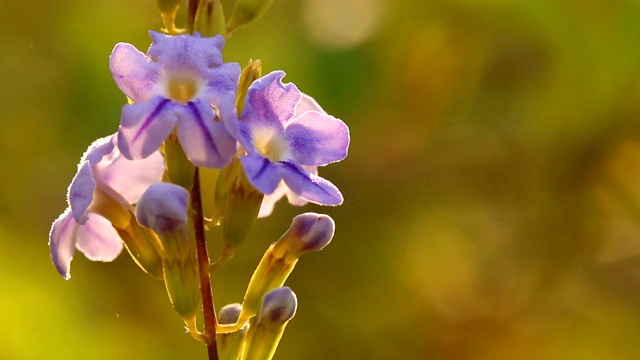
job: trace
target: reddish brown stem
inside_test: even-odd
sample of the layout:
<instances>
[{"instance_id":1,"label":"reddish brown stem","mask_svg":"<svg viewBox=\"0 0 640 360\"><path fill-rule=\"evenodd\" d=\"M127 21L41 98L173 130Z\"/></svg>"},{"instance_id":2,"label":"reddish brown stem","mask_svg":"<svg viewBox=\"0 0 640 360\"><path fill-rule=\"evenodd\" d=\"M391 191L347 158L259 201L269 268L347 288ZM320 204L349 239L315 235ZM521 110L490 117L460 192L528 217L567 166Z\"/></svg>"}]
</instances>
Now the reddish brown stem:
<instances>
[{"instance_id":1,"label":"reddish brown stem","mask_svg":"<svg viewBox=\"0 0 640 360\"><path fill-rule=\"evenodd\" d=\"M194 219L194 230L196 242L197 256L201 290L204 319L205 336L209 360L218 360L216 333L217 320L211 285L209 265L210 263L205 236L204 223L204 218L203 214L199 170L196 166L194 175L193 186L191 192L191 202Z\"/></svg>"}]
</instances>

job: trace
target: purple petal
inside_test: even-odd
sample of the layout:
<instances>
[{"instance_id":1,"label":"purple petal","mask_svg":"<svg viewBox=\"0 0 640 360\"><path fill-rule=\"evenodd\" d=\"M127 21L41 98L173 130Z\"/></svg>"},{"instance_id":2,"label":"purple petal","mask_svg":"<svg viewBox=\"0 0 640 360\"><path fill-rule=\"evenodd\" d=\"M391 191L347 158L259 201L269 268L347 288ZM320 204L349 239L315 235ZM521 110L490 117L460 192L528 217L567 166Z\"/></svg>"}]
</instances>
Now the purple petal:
<instances>
[{"instance_id":1,"label":"purple petal","mask_svg":"<svg viewBox=\"0 0 640 360\"><path fill-rule=\"evenodd\" d=\"M228 132L223 121L215 121L215 116L211 107L202 101L198 100L186 104L178 122L178 138L187 156L192 163L197 166L221 168L227 165L230 161L236 150L236 141Z\"/></svg>"},{"instance_id":2,"label":"purple petal","mask_svg":"<svg viewBox=\"0 0 640 360\"><path fill-rule=\"evenodd\" d=\"M76 241L75 232L79 226L74 219L69 208L67 208L52 225L49 235L49 243L52 260L57 270L64 279L68 280L70 277L70 264L75 252Z\"/></svg>"},{"instance_id":3,"label":"purple petal","mask_svg":"<svg viewBox=\"0 0 640 360\"><path fill-rule=\"evenodd\" d=\"M95 176L98 180L100 185L104 185L111 189L120 196L125 199L128 204L132 204L136 203L144 191L152 184L161 181L165 168L164 158L160 153L156 151L146 158L141 160L131 161L122 156L117 151L117 155L110 161L105 161L100 163L94 167Z\"/></svg>"},{"instance_id":4,"label":"purple petal","mask_svg":"<svg viewBox=\"0 0 640 360\"><path fill-rule=\"evenodd\" d=\"M93 196L96 185L93 175L92 169L89 161L85 161L79 168L69 187L67 196L73 217L78 224L84 224L88 219L87 214L87 210L93 200Z\"/></svg>"},{"instance_id":5,"label":"purple petal","mask_svg":"<svg viewBox=\"0 0 640 360\"><path fill-rule=\"evenodd\" d=\"M304 113L293 121L285 130L296 161L300 164L311 166L325 165L334 162L342 160L346 157L350 139L348 128L344 122L331 116L314 111L309 111Z\"/></svg>"},{"instance_id":6,"label":"purple petal","mask_svg":"<svg viewBox=\"0 0 640 360\"><path fill-rule=\"evenodd\" d=\"M278 167L266 159L258 155L248 155L240 158L246 175L251 184L262 193L267 194L273 193L276 189L281 179L280 175L278 173Z\"/></svg>"},{"instance_id":7,"label":"purple petal","mask_svg":"<svg viewBox=\"0 0 640 360\"><path fill-rule=\"evenodd\" d=\"M189 67L203 70L208 67L218 66L222 64L222 48L224 44L224 39L220 34L213 37L202 37L198 34L172 36L152 31L149 32L153 42L148 50L147 54L158 61L163 67L170 69Z\"/></svg>"},{"instance_id":8,"label":"purple petal","mask_svg":"<svg viewBox=\"0 0 640 360\"><path fill-rule=\"evenodd\" d=\"M84 225L78 227L76 231L76 245L77 249L84 253L87 258L93 261L100 261L109 262L116 258L121 252L123 247L121 239L116 231L108 220L94 213Z\"/></svg>"},{"instance_id":9,"label":"purple petal","mask_svg":"<svg viewBox=\"0 0 640 360\"><path fill-rule=\"evenodd\" d=\"M295 109L295 113L294 117L297 117L307 111L317 111L321 113L326 114L326 113L322 108L316 101L315 99L305 93L301 93L302 96L300 101L297 105Z\"/></svg>"},{"instance_id":10,"label":"purple petal","mask_svg":"<svg viewBox=\"0 0 640 360\"><path fill-rule=\"evenodd\" d=\"M117 85L124 94L135 102L143 102L152 98L158 78L158 66L147 56L135 48L132 44L120 43L114 47L109 60L109 66L113 77Z\"/></svg>"},{"instance_id":11,"label":"purple petal","mask_svg":"<svg viewBox=\"0 0 640 360\"><path fill-rule=\"evenodd\" d=\"M210 101L215 104L217 99L222 98L224 94L231 92L236 93L241 69L239 63L225 63L215 67L207 69L205 77L207 81L207 95ZM234 97L233 102L235 107L235 99Z\"/></svg>"},{"instance_id":12,"label":"purple petal","mask_svg":"<svg viewBox=\"0 0 640 360\"><path fill-rule=\"evenodd\" d=\"M288 162L280 162L278 168L279 172L287 186L294 192L310 202L322 205L340 205L343 201L343 197L337 187L325 179L310 173L298 165Z\"/></svg>"},{"instance_id":13,"label":"purple petal","mask_svg":"<svg viewBox=\"0 0 640 360\"><path fill-rule=\"evenodd\" d=\"M262 124L266 123L270 125L276 123L283 127L294 115L296 106L299 102L301 98L301 94L295 85L291 83L283 84L281 80L286 74L282 71L275 71L253 82L248 90L245 102L245 106L240 120L250 125L257 124Z\"/></svg>"},{"instance_id":14,"label":"purple petal","mask_svg":"<svg viewBox=\"0 0 640 360\"><path fill-rule=\"evenodd\" d=\"M118 134L118 146L123 155L128 159L135 160L146 158L156 151L173 130L182 109L181 105L172 103L170 100L159 97L156 97L147 102L125 105L122 111L121 123Z\"/></svg>"}]
</instances>

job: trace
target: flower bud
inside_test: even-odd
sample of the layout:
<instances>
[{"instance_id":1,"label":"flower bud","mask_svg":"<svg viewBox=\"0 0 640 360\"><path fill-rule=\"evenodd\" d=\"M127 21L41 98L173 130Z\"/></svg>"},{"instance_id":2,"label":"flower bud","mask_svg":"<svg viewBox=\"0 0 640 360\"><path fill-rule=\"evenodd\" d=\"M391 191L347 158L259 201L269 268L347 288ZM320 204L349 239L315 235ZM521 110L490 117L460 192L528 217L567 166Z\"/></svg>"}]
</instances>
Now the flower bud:
<instances>
[{"instance_id":1,"label":"flower bud","mask_svg":"<svg viewBox=\"0 0 640 360\"><path fill-rule=\"evenodd\" d=\"M274 254L277 256L286 256L292 258L297 258L303 254L322 250L332 240L335 230L335 224L332 218L327 215L314 213L306 213L298 215L294 218L290 227L284 235L279 239L274 248Z\"/></svg>"},{"instance_id":2,"label":"flower bud","mask_svg":"<svg viewBox=\"0 0 640 360\"><path fill-rule=\"evenodd\" d=\"M305 253L322 250L333 238L335 226L333 221L329 216L312 213L307 213L296 216L287 232L275 243L271 245L264 255L253 274L244 297L241 313L236 327L254 316L258 311L263 296L269 291L283 285L297 263L299 256ZM227 326L221 326L218 330L222 332L234 331L235 327Z\"/></svg>"},{"instance_id":3,"label":"flower bud","mask_svg":"<svg viewBox=\"0 0 640 360\"><path fill-rule=\"evenodd\" d=\"M273 2L273 0L236 0L235 4L227 24L227 32L230 33L236 29L247 25L258 18L265 13Z\"/></svg>"},{"instance_id":4,"label":"flower bud","mask_svg":"<svg viewBox=\"0 0 640 360\"><path fill-rule=\"evenodd\" d=\"M258 314L247 335L243 359L264 359L268 360L272 358L287 324L294 317L297 307L297 299L295 293L288 287L280 287L270 291L262 298L262 305Z\"/></svg>"},{"instance_id":5,"label":"flower bud","mask_svg":"<svg viewBox=\"0 0 640 360\"><path fill-rule=\"evenodd\" d=\"M245 337L249 327L248 324L236 331L231 333L217 335L218 348L218 352L220 360L239 360L243 350ZM220 311L220 314L218 320L220 324L235 324L238 320L241 310L241 305L237 303L224 306Z\"/></svg>"},{"instance_id":6,"label":"flower bud","mask_svg":"<svg viewBox=\"0 0 640 360\"><path fill-rule=\"evenodd\" d=\"M176 34L180 31L175 27L175 19L181 0L157 0L158 7L160 11L163 22L165 29L163 30L170 34Z\"/></svg>"},{"instance_id":7,"label":"flower bud","mask_svg":"<svg viewBox=\"0 0 640 360\"><path fill-rule=\"evenodd\" d=\"M131 221L125 228L115 228L122 240L131 256L139 267L154 278L163 279L162 260L162 246L156 234L149 229L141 226L135 221ZM129 215L133 218L133 213Z\"/></svg>"},{"instance_id":8,"label":"flower bud","mask_svg":"<svg viewBox=\"0 0 640 360\"><path fill-rule=\"evenodd\" d=\"M153 230L159 237L164 250L162 262L165 284L170 299L174 308L187 324L190 329L195 329L195 318L197 309L199 288L195 243L189 235L187 209L189 193L182 187L168 183L157 183L150 186L140 199L136 208L136 218L140 224Z\"/></svg>"},{"instance_id":9,"label":"flower bud","mask_svg":"<svg viewBox=\"0 0 640 360\"><path fill-rule=\"evenodd\" d=\"M236 177L231 187L222 223L223 242L226 248L235 249L243 243L256 221L264 195L250 184L243 170L239 169ZM234 159L237 164L236 166L240 166L240 160Z\"/></svg>"},{"instance_id":10,"label":"flower bud","mask_svg":"<svg viewBox=\"0 0 640 360\"><path fill-rule=\"evenodd\" d=\"M167 171L166 174L170 182L174 184L179 185L186 189L192 189L195 170L195 166L190 162L180 144L175 129L164 143L164 148L165 162Z\"/></svg>"},{"instance_id":11,"label":"flower bud","mask_svg":"<svg viewBox=\"0 0 640 360\"><path fill-rule=\"evenodd\" d=\"M223 9L220 0L205 0L200 2L196 15L195 22L195 30L205 37L211 37L220 34L224 35L226 30L225 27L225 21Z\"/></svg>"},{"instance_id":12,"label":"flower bud","mask_svg":"<svg viewBox=\"0 0 640 360\"><path fill-rule=\"evenodd\" d=\"M238 114L242 114L244 104L248 89L254 81L261 77L261 62L258 58L258 60L250 60L248 65L242 70L240 77L238 86L238 90L236 100L236 108Z\"/></svg>"}]
</instances>

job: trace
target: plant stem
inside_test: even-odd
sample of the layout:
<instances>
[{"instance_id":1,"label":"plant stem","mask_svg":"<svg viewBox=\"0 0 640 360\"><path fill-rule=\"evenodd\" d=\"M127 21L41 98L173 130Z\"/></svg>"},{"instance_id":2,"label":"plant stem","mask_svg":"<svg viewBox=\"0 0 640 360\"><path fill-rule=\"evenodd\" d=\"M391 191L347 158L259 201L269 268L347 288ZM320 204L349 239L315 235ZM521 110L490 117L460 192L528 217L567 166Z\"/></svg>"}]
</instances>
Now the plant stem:
<instances>
[{"instance_id":1,"label":"plant stem","mask_svg":"<svg viewBox=\"0 0 640 360\"><path fill-rule=\"evenodd\" d=\"M196 167L193 182L193 186L191 192L191 202L194 219L194 230L196 242L197 255L200 283L200 287L202 295L202 301L204 320L205 336L209 360L218 360L216 333L217 320L211 285L209 265L210 261L207 248L204 229L204 219L202 205L199 169L200 168Z\"/></svg>"}]
</instances>

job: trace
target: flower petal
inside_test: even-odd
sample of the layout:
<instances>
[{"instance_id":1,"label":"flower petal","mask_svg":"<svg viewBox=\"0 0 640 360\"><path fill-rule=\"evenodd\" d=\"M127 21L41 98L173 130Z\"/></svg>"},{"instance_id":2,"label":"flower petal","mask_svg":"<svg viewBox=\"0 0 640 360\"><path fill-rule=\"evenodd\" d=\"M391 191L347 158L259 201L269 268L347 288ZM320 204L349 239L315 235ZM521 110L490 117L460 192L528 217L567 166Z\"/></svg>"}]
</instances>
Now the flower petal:
<instances>
[{"instance_id":1,"label":"flower petal","mask_svg":"<svg viewBox=\"0 0 640 360\"><path fill-rule=\"evenodd\" d=\"M300 102L296 105L294 117L297 117L307 111L317 111L321 113L326 114L322 107L317 103L315 99L305 93L301 93L302 96Z\"/></svg>"},{"instance_id":2,"label":"flower petal","mask_svg":"<svg viewBox=\"0 0 640 360\"><path fill-rule=\"evenodd\" d=\"M287 138L292 149L294 159L301 165L315 166L324 165L344 159L347 155L350 140L348 128L344 122L331 116L314 111L308 111L292 121L290 125L285 129Z\"/></svg>"},{"instance_id":3,"label":"flower petal","mask_svg":"<svg viewBox=\"0 0 640 360\"><path fill-rule=\"evenodd\" d=\"M49 243L52 261L60 275L66 280L70 279L70 264L75 253L76 239L75 235L76 231L79 226L74 219L69 208L68 208L53 222L49 235Z\"/></svg>"},{"instance_id":4,"label":"flower petal","mask_svg":"<svg viewBox=\"0 0 640 360\"><path fill-rule=\"evenodd\" d=\"M93 200L94 191L96 187L96 183L94 179L91 165L89 161L84 161L72 181L68 189L67 196L71 211L75 220L79 224L84 224L88 219L87 210Z\"/></svg>"},{"instance_id":5,"label":"flower petal","mask_svg":"<svg viewBox=\"0 0 640 360\"><path fill-rule=\"evenodd\" d=\"M343 197L337 187L325 179L310 173L298 165L288 162L280 162L278 168L279 172L287 186L294 192L310 202L322 205L340 205L343 201Z\"/></svg>"},{"instance_id":6,"label":"flower petal","mask_svg":"<svg viewBox=\"0 0 640 360\"><path fill-rule=\"evenodd\" d=\"M213 37L201 37L198 33L191 35L183 35L173 36L153 31L148 31L153 41L147 52L148 55L155 59L165 67L169 69L182 68L186 66L201 69L222 65L222 49L224 45L224 39L220 34Z\"/></svg>"},{"instance_id":7,"label":"flower petal","mask_svg":"<svg viewBox=\"0 0 640 360\"><path fill-rule=\"evenodd\" d=\"M113 77L117 85L124 94L135 102L143 102L152 98L154 92L153 90L157 83L158 79L158 65L150 58L130 44L124 43L118 43L114 48L109 59L109 67Z\"/></svg>"},{"instance_id":8,"label":"flower petal","mask_svg":"<svg viewBox=\"0 0 640 360\"><path fill-rule=\"evenodd\" d=\"M236 140L230 135L222 121L216 121L214 113L209 104L199 100L187 103L184 107L178 123L178 138L188 158L193 164L197 166L221 168L227 165L230 161L236 150Z\"/></svg>"},{"instance_id":9,"label":"flower petal","mask_svg":"<svg viewBox=\"0 0 640 360\"><path fill-rule=\"evenodd\" d=\"M251 126L255 124L263 126L266 124L273 126L273 123L277 123L283 126L294 116L296 106L299 102L301 98L301 93L293 83L283 84L281 80L286 74L282 71L274 71L259 79L253 82L248 90L245 102L245 106L240 120Z\"/></svg>"},{"instance_id":10,"label":"flower petal","mask_svg":"<svg viewBox=\"0 0 640 360\"><path fill-rule=\"evenodd\" d=\"M230 92L237 93L238 81L240 76L241 68L238 63L225 63L206 70L206 76L207 84L206 86L207 96L211 102L215 105L216 99L222 98L226 93ZM235 96L233 102L235 107Z\"/></svg>"},{"instance_id":11,"label":"flower petal","mask_svg":"<svg viewBox=\"0 0 640 360\"><path fill-rule=\"evenodd\" d=\"M282 179L278 173L278 167L266 159L258 155L248 155L240 158L246 175L251 184L262 193L267 194L273 193Z\"/></svg>"},{"instance_id":12,"label":"flower petal","mask_svg":"<svg viewBox=\"0 0 640 360\"><path fill-rule=\"evenodd\" d=\"M122 242L118 234L109 221L103 217L94 213L85 224L77 227L76 234L77 241L76 244L77 249L84 253L87 258L93 261L100 261L109 262L116 258L121 252L123 247Z\"/></svg>"},{"instance_id":13,"label":"flower petal","mask_svg":"<svg viewBox=\"0 0 640 360\"><path fill-rule=\"evenodd\" d=\"M179 114L181 110L181 106L161 97L156 97L147 102L125 105L122 111L121 123L118 134L118 146L122 154L127 158L131 160L136 160L146 158L156 151L173 130Z\"/></svg>"},{"instance_id":14,"label":"flower petal","mask_svg":"<svg viewBox=\"0 0 640 360\"><path fill-rule=\"evenodd\" d=\"M95 176L99 182L114 190L118 194L125 199L128 204L132 204L136 203L144 191L152 184L161 181L165 168L165 164L163 156L157 151L153 153L145 159L134 161L126 159L117 149L111 161L104 161L96 165L94 169Z\"/></svg>"}]
</instances>

